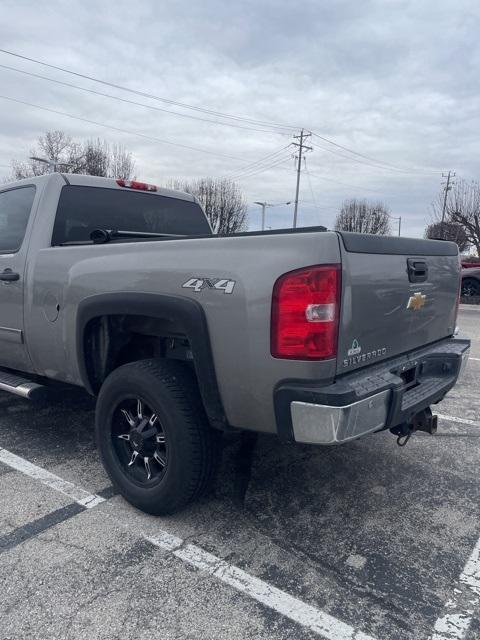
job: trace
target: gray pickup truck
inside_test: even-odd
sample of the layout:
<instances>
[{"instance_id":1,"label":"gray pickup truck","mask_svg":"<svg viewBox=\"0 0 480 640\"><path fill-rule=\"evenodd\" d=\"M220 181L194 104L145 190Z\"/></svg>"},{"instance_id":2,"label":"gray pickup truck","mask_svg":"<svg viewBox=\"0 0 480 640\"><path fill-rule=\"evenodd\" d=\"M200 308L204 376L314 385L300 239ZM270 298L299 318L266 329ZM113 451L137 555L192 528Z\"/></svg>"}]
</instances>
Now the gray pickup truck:
<instances>
[{"instance_id":1,"label":"gray pickup truck","mask_svg":"<svg viewBox=\"0 0 480 640\"><path fill-rule=\"evenodd\" d=\"M35 400L65 383L82 387L97 397L96 432L101 459L115 487L134 505L155 515L175 512L201 493L210 483L220 456L221 431L250 430L275 434L283 441L328 445L341 443L389 428L403 445L414 430L436 431L430 405L439 402L454 385L468 357L469 341L455 337L460 279L457 245L448 242L339 233L319 228L215 236L199 204L191 195L136 182L57 173L4 185L0 190L0 390Z\"/></svg>"}]
</instances>

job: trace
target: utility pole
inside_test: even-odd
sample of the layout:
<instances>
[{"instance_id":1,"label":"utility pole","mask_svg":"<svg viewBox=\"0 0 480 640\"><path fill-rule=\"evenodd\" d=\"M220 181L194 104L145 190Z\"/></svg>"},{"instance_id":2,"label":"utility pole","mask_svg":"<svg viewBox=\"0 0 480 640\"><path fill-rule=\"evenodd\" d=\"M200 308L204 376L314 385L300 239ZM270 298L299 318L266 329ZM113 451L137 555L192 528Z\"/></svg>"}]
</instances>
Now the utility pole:
<instances>
[{"instance_id":1,"label":"utility pole","mask_svg":"<svg viewBox=\"0 0 480 640\"><path fill-rule=\"evenodd\" d=\"M302 155L304 151L313 151L313 147L305 145L305 140L310 137L311 137L312 133L305 133L304 129L302 128L299 136L294 136L295 141L296 139L300 141L291 143L298 148L298 156L295 157L298 161L297 166L297 172L296 191L294 207L293 228L295 229L297 226L297 219L298 207L300 184L300 179L302 163Z\"/></svg>"},{"instance_id":2,"label":"utility pole","mask_svg":"<svg viewBox=\"0 0 480 640\"><path fill-rule=\"evenodd\" d=\"M284 204L289 205L287 204L291 204L291 202L281 203L277 204L265 202L257 201L253 203L256 204L262 207L262 223L261 228L263 232L265 229L265 220L266 208L268 207L272 207L279 206Z\"/></svg>"},{"instance_id":3,"label":"utility pole","mask_svg":"<svg viewBox=\"0 0 480 640\"><path fill-rule=\"evenodd\" d=\"M442 213L442 220L441 218L442 226L442 236L443 234L443 227L445 216L447 200L448 192L452 189L453 183L451 183L451 179L456 176L456 173L449 171L446 176L443 172L441 177L447 178L446 183L441 183L445 185L444 191L445 193L443 202Z\"/></svg>"}]
</instances>

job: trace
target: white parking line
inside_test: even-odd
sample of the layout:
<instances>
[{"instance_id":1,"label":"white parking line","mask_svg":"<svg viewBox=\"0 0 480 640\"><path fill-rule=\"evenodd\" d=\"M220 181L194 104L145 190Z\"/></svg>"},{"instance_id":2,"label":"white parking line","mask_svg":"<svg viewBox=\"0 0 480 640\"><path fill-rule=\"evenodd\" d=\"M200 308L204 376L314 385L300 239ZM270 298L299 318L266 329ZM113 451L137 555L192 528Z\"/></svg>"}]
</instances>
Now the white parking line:
<instances>
[{"instance_id":1,"label":"white parking line","mask_svg":"<svg viewBox=\"0 0 480 640\"><path fill-rule=\"evenodd\" d=\"M469 359L470 360L476 361L480 361L480 358L470 356Z\"/></svg>"},{"instance_id":2,"label":"white parking line","mask_svg":"<svg viewBox=\"0 0 480 640\"><path fill-rule=\"evenodd\" d=\"M456 423L464 424L466 425L480 428L480 423L473 420L464 418L460 418L443 414L436 414L438 417L440 419Z\"/></svg>"},{"instance_id":3,"label":"white parking line","mask_svg":"<svg viewBox=\"0 0 480 640\"><path fill-rule=\"evenodd\" d=\"M447 613L437 620L431 640L463 640L471 624L474 611L480 602L480 539L479 539L460 576L458 588L454 590L455 594L445 606Z\"/></svg>"},{"instance_id":4,"label":"white parking line","mask_svg":"<svg viewBox=\"0 0 480 640\"><path fill-rule=\"evenodd\" d=\"M184 562L213 577L317 634L326 640L375 640L373 637L357 630L327 613L312 606L252 575L193 544L186 544L184 540L163 531L156 532L155 536L150 536L136 528L135 533L165 551L171 553ZM57 476L0 447L0 461L18 471L71 498L76 502L87 508L92 508L105 501L102 497L92 494ZM117 525L122 523L115 519Z\"/></svg>"},{"instance_id":5,"label":"white parking line","mask_svg":"<svg viewBox=\"0 0 480 640\"><path fill-rule=\"evenodd\" d=\"M64 480L58 476L0 447L0 461L10 467L67 496L80 505L88 509L96 506L105 500L102 497L88 492L70 482Z\"/></svg>"},{"instance_id":6,"label":"white parking line","mask_svg":"<svg viewBox=\"0 0 480 640\"><path fill-rule=\"evenodd\" d=\"M334 617L304 602L227 562L193 544L184 545L183 540L162 532L158 535L151 537L145 536L149 541L162 549L172 553L178 558L199 570L209 574L228 585L316 633L328 640L374 640L371 636L357 630Z\"/></svg>"}]
</instances>

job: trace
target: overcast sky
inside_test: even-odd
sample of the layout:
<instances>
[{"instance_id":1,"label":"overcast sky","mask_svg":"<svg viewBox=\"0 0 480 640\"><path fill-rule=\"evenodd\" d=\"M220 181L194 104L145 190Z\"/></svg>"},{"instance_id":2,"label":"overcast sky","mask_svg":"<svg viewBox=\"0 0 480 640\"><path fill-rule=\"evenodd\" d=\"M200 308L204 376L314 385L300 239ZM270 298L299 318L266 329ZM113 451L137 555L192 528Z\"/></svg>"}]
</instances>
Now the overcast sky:
<instances>
[{"instance_id":1,"label":"overcast sky","mask_svg":"<svg viewBox=\"0 0 480 640\"><path fill-rule=\"evenodd\" d=\"M442 179L441 172L451 170L468 180L480 178L480 109L479 74L480 52L480 4L474 0L407 0L253 1L196 0L116 2L2 0L0 48L182 103L257 120L305 128L381 163L382 168L313 136L301 187L299 224L331 224L344 198L359 197L385 201L394 216L402 216L404 234L421 236ZM234 120L228 121L263 131L219 125L217 117L144 98L0 53L0 65L6 65L149 105L182 113L184 117L124 103L0 68L0 94L97 122L95 125L0 98L0 176L8 174L11 159L24 160L38 135L49 129L61 129L78 140L100 137L123 144L134 154L137 178L164 185L171 177L236 176L250 204L250 227L258 228L261 210L252 203L257 200L279 203L294 200L295 178L290 149L279 151L292 141L293 128L277 130ZM293 206L279 206L268 210L267 226L289 226ZM251 164L275 152L281 152L250 168ZM203 117L217 122L204 122L185 115ZM165 144L136 134L176 143ZM99 123L127 131L123 132L101 127ZM175 144L198 148L194 151Z\"/></svg>"}]
</instances>

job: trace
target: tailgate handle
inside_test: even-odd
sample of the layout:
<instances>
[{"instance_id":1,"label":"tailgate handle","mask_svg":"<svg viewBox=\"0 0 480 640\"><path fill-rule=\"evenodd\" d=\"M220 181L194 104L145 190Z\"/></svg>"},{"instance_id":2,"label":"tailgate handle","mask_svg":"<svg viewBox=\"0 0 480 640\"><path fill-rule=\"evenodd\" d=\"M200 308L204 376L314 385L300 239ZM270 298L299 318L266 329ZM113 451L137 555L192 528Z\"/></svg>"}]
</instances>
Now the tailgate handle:
<instances>
[{"instance_id":1,"label":"tailgate handle","mask_svg":"<svg viewBox=\"0 0 480 640\"><path fill-rule=\"evenodd\" d=\"M410 282L423 282L427 280L428 276L428 266L426 260L424 260L413 258L407 258L407 269Z\"/></svg>"}]
</instances>

